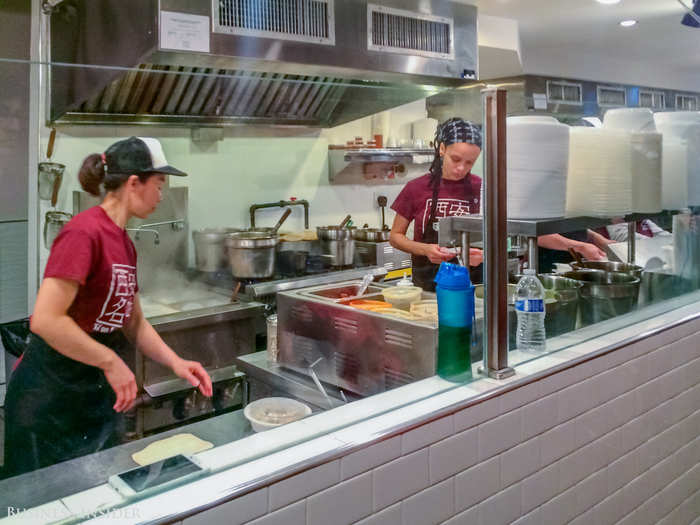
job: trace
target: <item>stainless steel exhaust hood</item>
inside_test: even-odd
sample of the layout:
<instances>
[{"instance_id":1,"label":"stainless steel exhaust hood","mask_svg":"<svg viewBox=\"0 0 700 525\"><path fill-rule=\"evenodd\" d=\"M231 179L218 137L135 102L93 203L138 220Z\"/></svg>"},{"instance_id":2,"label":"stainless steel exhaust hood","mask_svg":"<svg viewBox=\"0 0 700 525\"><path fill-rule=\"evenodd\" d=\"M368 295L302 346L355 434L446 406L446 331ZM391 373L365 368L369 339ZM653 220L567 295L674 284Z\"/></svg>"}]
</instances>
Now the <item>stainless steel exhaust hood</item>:
<instances>
[{"instance_id":1,"label":"stainless steel exhaust hood","mask_svg":"<svg viewBox=\"0 0 700 525\"><path fill-rule=\"evenodd\" d=\"M382 0L378 3L354 0L66 0L51 14L51 123L131 123L199 126L256 123L331 127L461 85L475 77L477 66L476 7L445 0Z\"/></svg>"}]
</instances>

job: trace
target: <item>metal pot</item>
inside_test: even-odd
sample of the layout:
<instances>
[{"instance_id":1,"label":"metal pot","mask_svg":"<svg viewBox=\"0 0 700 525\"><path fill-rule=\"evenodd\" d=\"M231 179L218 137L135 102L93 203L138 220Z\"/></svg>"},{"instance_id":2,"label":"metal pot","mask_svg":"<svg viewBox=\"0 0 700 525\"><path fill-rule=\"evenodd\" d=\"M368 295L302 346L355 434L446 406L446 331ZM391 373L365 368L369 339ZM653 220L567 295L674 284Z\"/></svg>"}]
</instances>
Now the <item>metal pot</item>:
<instances>
[{"instance_id":1,"label":"metal pot","mask_svg":"<svg viewBox=\"0 0 700 525\"><path fill-rule=\"evenodd\" d=\"M330 256L330 262L331 266L348 266L353 264L355 247L352 230L347 228L341 228L338 226L327 226L325 227L317 227L317 234L319 239L322 254Z\"/></svg>"},{"instance_id":2,"label":"metal pot","mask_svg":"<svg viewBox=\"0 0 700 525\"><path fill-rule=\"evenodd\" d=\"M390 230L385 230L374 228L357 228L353 233L353 238L358 241L375 242L384 242L389 241L390 234Z\"/></svg>"},{"instance_id":3,"label":"metal pot","mask_svg":"<svg viewBox=\"0 0 700 525\"><path fill-rule=\"evenodd\" d=\"M225 243L233 277L239 279L260 279L274 276L276 248L279 239L276 234L255 231L231 232L226 238Z\"/></svg>"},{"instance_id":4,"label":"metal pot","mask_svg":"<svg viewBox=\"0 0 700 525\"><path fill-rule=\"evenodd\" d=\"M564 273L563 277L574 279L583 283L581 290L581 318L583 326L595 323L628 313L636 308L638 300L641 279L632 275L618 272L608 272L588 269L590 270L578 270Z\"/></svg>"},{"instance_id":5,"label":"metal pot","mask_svg":"<svg viewBox=\"0 0 700 525\"><path fill-rule=\"evenodd\" d=\"M45 216L43 236L46 249L50 249L53 242L64 225L72 219L72 215L69 213L57 211L48 211Z\"/></svg>"},{"instance_id":6,"label":"metal pot","mask_svg":"<svg viewBox=\"0 0 700 525\"><path fill-rule=\"evenodd\" d=\"M642 267L627 263L622 262L604 261L589 261L585 260L580 263L576 262L572 262L571 265L574 270L584 270L588 269L593 270L601 270L607 272L618 272L628 274L637 277L641 277L643 271Z\"/></svg>"},{"instance_id":7,"label":"metal pot","mask_svg":"<svg viewBox=\"0 0 700 525\"><path fill-rule=\"evenodd\" d=\"M227 250L224 242L228 234L236 232L241 230L235 228L205 228L192 232L195 249L195 263L198 270L205 272L212 272L224 269L228 266L229 262L227 254Z\"/></svg>"},{"instance_id":8,"label":"metal pot","mask_svg":"<svg viewBox=\"0 0 700 525\"><path fill-rule=\"evenodd\" d=\"M308 255L308 251L298 251L284 250L277 253L277 264L278 272L282 275L292 277L306 274L306 267Z\"/></svg>"}]
</instances>

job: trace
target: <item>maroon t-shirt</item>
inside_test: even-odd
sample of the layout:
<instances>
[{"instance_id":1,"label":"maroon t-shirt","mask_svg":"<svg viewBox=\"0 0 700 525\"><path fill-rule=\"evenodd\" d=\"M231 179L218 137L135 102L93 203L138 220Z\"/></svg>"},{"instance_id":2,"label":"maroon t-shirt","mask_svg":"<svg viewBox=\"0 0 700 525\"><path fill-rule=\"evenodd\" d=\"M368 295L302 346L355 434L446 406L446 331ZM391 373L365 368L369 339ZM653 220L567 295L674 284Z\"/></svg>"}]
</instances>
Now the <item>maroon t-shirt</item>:
<instances>
[{"instance_id":1,"label":"maroon t-shirt","mask_svg":"<svg viewBox=\"0 0 700 525\"><path fill-rule=\"evenodd\" d=\"M441 179L435 216L436 219L451 216L463 216L480 213L480 205L481 178L469 173L466 178L458 181ZM424 232L429 220L432 204L433 189L430 184L430 175L429 173L407 183L391 206L393 210L410 221L414 221L414 241L422 242Z\"/></svg>"},{"instance_id":2,"label":"maroon t-shirt","mask_svg":"<svg viewBox=\"0 0 700 525\"><path fill-rule=\"evenodd\" d=\"M132 313L134 296L138 291L136 269L137 256L135 248L126 231L118 226L100 206L95 206L75 216L62 229L52 245L44 276L73 280L80 284L77 295L67 312L85 332L110 333L126 324Z\"/></svg>"}]
</instances>

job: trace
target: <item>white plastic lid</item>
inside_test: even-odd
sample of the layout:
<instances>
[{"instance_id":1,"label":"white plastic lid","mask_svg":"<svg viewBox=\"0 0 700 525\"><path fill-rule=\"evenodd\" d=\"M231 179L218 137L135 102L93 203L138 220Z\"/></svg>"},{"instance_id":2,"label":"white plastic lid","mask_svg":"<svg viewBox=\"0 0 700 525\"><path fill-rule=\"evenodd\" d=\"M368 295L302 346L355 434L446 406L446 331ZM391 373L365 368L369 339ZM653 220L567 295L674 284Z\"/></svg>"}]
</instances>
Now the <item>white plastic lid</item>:
<instances>
[{"instance_id":1,"label":"white plastic lid","mask_svg":"<svg viewBox=\"0 0 700 525\"><path fill-rule=\"evenodd\" d=\"M407 277L407 273L405 272L404 271L402 279L397 282L396 286L413 286L413 284L412 280Z\"/></svg>"},{"instance_id":2,"label":"white plastic lid","mask_svg":"<svg viewBox=\"0 0 700 525\"><path fill-rule=\"evenodd\" d=\"M535 275L537 274L536 270L531 268L528 268L524 270L524 275Z\"/></svg>"}]
</instances>

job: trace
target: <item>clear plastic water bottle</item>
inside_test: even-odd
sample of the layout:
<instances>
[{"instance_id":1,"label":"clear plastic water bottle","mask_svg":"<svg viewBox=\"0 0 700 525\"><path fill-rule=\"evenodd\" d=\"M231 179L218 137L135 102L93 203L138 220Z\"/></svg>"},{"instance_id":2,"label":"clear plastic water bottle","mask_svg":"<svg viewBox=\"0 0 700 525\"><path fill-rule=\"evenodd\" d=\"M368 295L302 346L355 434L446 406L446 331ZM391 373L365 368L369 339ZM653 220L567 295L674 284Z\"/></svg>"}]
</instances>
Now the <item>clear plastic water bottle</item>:
<instances>
[{"instance_id":1,"label":"clear plastic water bottle","mask_svg":"<svg viewBox=\"0 0 700 525\"><path fill-rule=\"evenodd\" d=\"M515 307L517 318L516 345L518 350L530 352L544 352L546 348L545 319L545 290L534 269L526 269L523 276L517 284L515 294Z\"/></svg>"}]
</instances>

